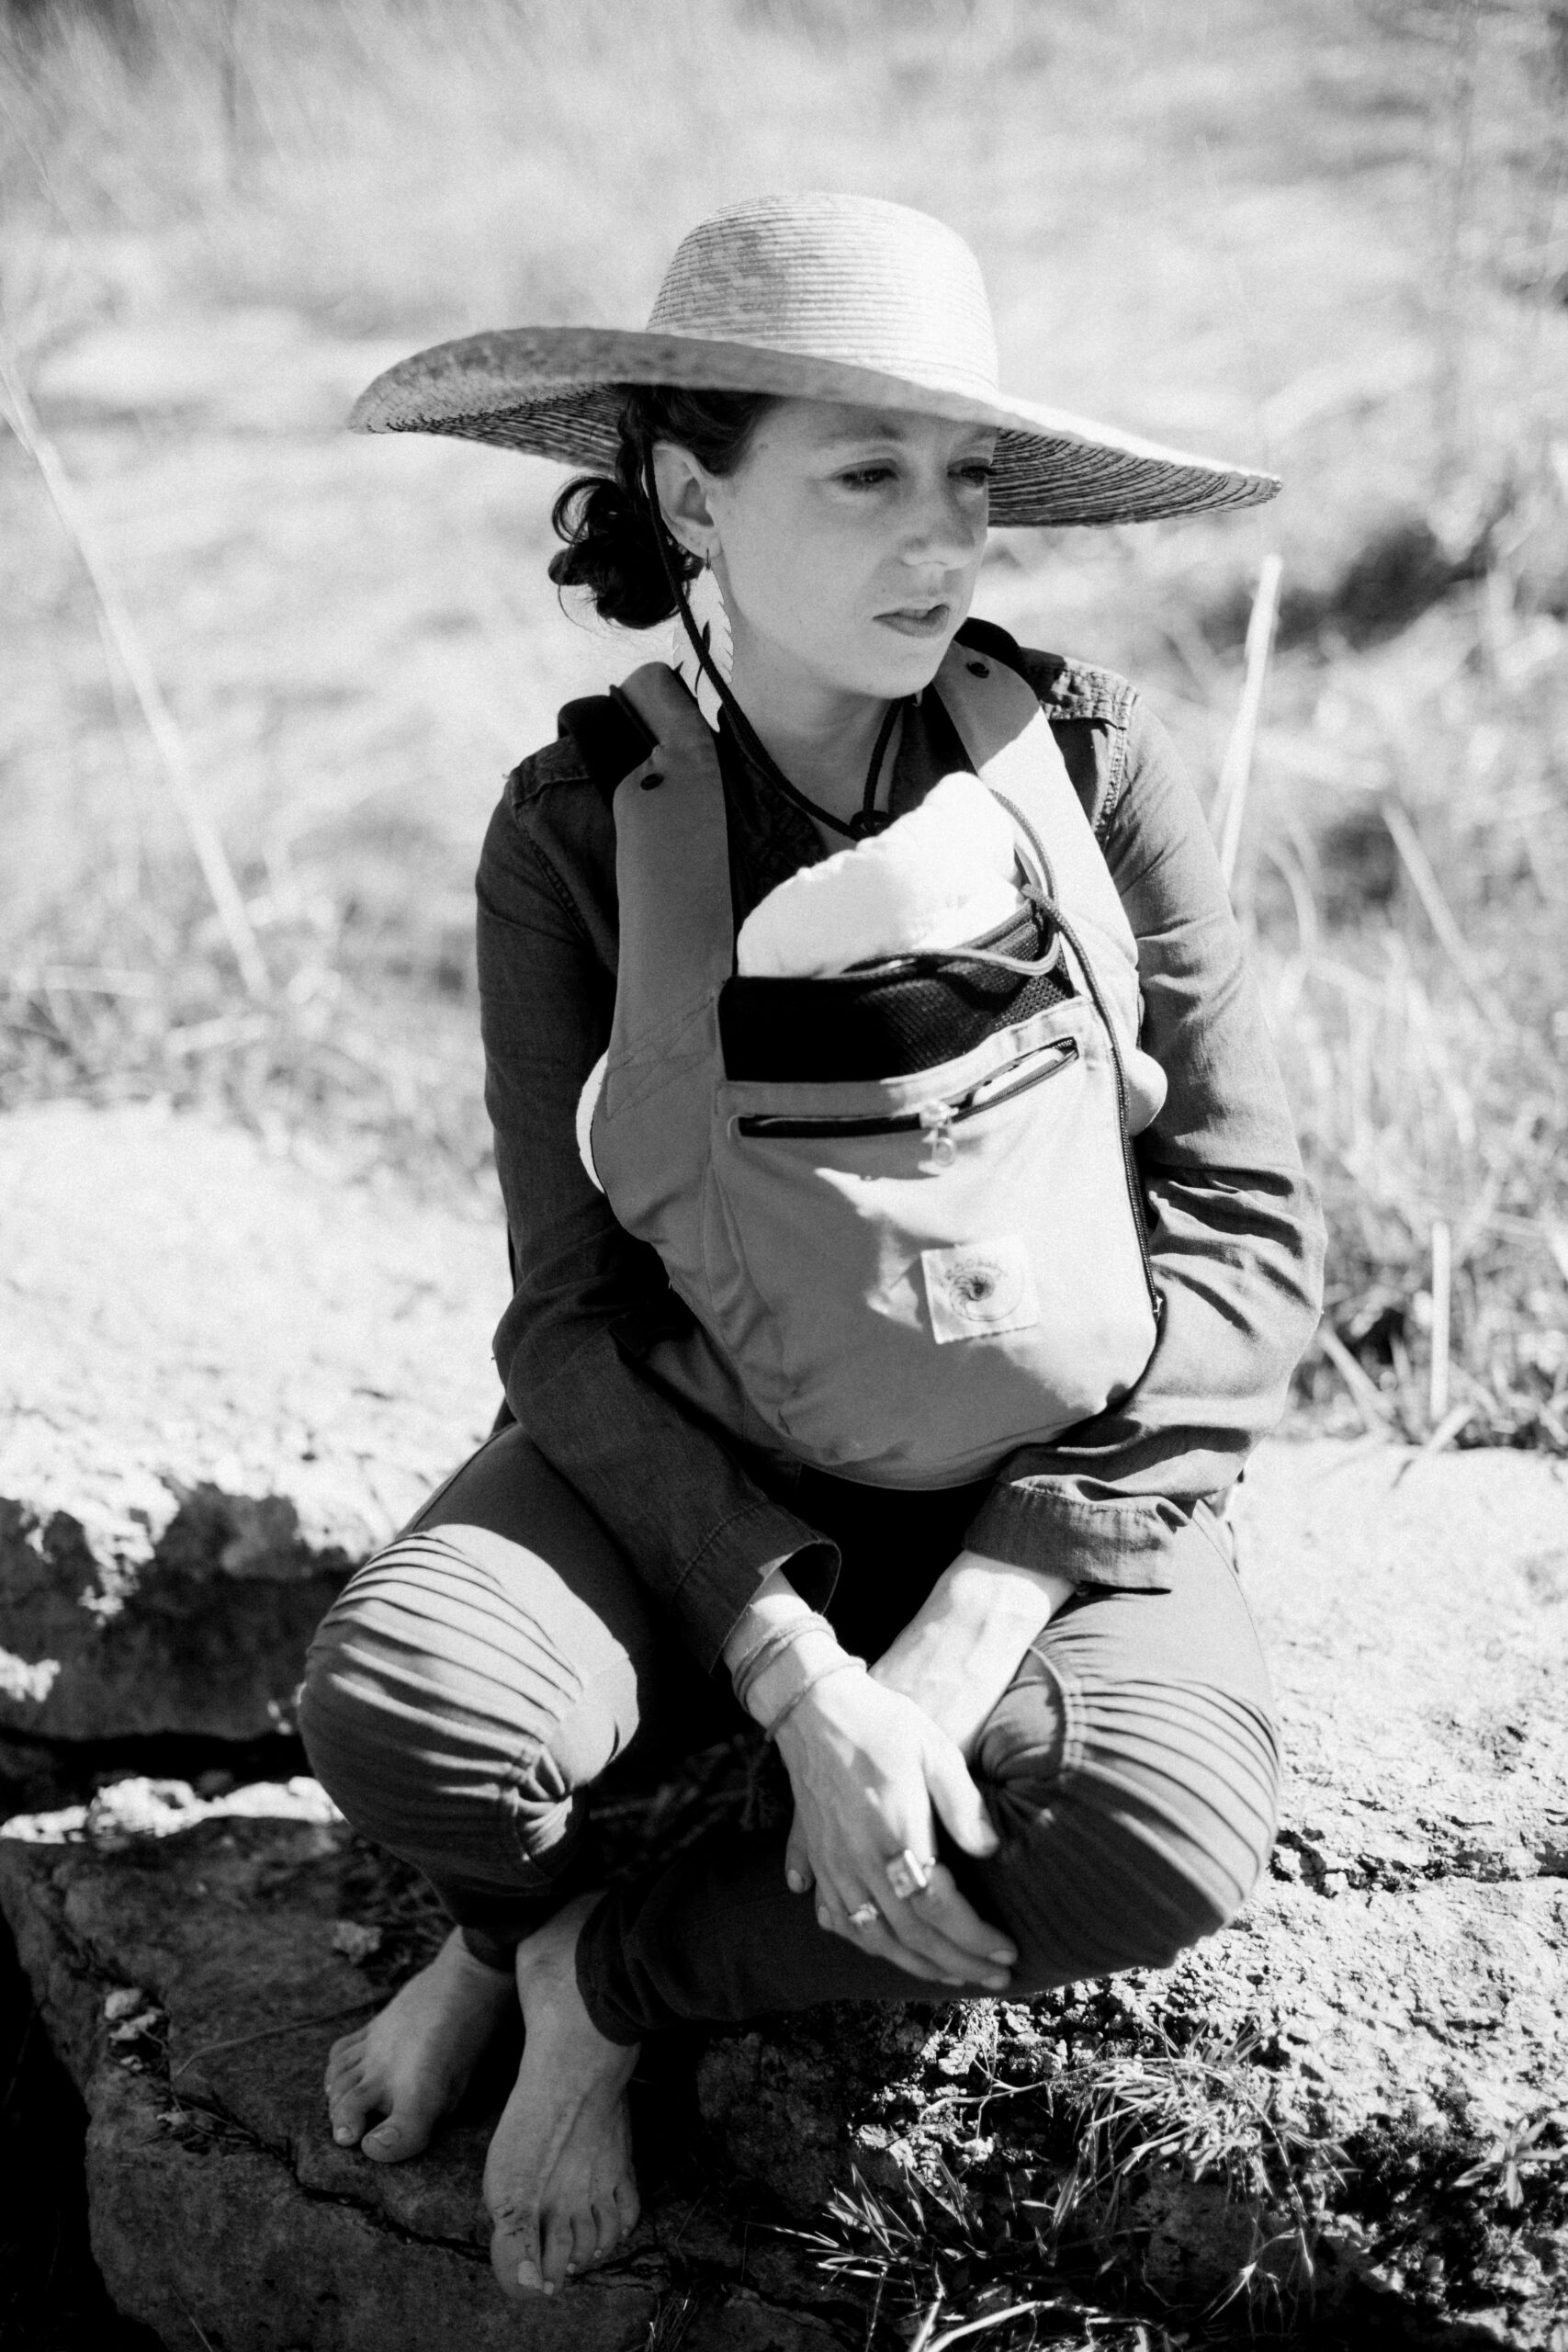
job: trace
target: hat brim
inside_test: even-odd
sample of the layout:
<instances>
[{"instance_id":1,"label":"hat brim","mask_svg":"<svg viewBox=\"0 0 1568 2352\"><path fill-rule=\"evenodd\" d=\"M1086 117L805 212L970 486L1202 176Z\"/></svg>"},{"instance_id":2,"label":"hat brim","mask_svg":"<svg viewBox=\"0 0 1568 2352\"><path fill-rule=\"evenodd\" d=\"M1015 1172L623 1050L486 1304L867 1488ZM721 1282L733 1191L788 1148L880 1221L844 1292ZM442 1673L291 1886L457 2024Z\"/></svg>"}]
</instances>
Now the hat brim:
<instances>
[{"instance_id":1,"label":"hat brim","mask_svg":"<svg viewBox=\"0 0 1568 2352\"><path fill-rule=\"evenodd\" d=\"M620 387L629 383L764 393L925 413L995 428L998 435L991 485L990 521L998 526L1060 526L1134 523L1255 505L1274 497L1281 484L1272 474L1183 453L1070 413L1005 397L979 399L939 384L752 344L645 332L581 328L518 328L466 337L419 352L378 376L356 401L347 423L354 431L439 433L531 453L589 470L610 471L619 446Z\"/></svg>"}]
</instances>

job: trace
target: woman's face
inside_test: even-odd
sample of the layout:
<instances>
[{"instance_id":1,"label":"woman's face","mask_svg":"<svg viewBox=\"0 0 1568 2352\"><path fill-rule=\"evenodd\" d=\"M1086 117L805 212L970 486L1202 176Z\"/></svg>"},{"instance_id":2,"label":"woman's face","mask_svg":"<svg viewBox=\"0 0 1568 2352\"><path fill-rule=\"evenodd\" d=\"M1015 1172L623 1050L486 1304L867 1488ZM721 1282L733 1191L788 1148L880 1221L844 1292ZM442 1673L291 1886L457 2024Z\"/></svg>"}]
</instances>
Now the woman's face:
<instances>
[{"instance_id":1,"label":"woman's face","mask_svg":"<svg viewBox=\"0 0 1568 2352\"><path fill-rule=\"evenodd\" d=\"M731 620L738 692L747 676L763 673L774 687L896 699L929 684L970 605L987 533L988 481L995 432L919 414L789 399L766 411L738 469L727 477L709 476L683 453L667 453L689 477L689 499L665 502L685 541L710 551ZM707 528L692 527L705 503Z\"/></svg>"}]
</instances>

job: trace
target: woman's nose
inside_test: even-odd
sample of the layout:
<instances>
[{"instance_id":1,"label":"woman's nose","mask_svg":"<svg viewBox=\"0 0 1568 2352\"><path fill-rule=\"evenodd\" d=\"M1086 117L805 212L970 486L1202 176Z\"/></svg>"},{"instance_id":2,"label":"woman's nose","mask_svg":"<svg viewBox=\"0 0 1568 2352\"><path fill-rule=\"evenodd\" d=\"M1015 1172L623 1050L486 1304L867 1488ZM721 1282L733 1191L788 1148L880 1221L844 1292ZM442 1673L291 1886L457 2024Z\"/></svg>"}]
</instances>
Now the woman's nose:
<instances>
[{"instance_id":1,"label":"woman's nose","mask_svg":"<svg viewBox=\"0 0 1568 2352\"><path fill-rule=\"evenodd\" d=\"M906 564L939 564L950 568L967 564L986 541L987 523L983 503L945 479L942 483L919 491L908 515L901 552Z\"/></svg>"}]
</instances>

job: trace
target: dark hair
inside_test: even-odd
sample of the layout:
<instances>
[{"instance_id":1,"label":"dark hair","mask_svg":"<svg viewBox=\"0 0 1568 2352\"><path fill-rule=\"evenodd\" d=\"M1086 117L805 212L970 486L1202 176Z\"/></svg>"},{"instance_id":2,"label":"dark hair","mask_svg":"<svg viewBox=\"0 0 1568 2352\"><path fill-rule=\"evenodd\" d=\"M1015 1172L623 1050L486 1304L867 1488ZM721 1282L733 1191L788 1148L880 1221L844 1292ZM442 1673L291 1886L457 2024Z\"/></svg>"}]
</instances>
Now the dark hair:
<instances>
[{"instance_id":1,"label":"dark hair","mask_svg":"<svg viewBox=\"0 0 1568 2352\"><path fill-rule=\"evenodd\" d=\"M629 386L619 421L620 438L614 475L588 474L573 477L554 503L551 525L565 545L548 564L549 578L559 587L587 588L601 618L632 628L648 628L674 615L675 602L644 489L648 462L655 443L668 440L688 450L713 474L724 476L736 470L764 413L775 403L773 394L693 390L663 386ZM672 543L668 550L677 578L693 579L700 568L696 558Z\"/></svg>"}]
</instances>

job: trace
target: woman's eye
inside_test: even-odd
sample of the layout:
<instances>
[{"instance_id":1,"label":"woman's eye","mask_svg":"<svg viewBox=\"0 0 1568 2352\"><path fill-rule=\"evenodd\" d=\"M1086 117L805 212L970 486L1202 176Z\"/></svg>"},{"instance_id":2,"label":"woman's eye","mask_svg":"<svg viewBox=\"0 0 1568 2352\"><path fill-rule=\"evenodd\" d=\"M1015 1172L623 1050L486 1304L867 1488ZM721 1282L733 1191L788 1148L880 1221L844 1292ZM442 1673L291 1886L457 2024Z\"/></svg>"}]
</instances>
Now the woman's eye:
<instances>
[{"instance_id":1,"label":"woman's eye","mask_svg":"<svg viewBox=\"0 0 1568 2352\"><path fill-rule=\"evenodd\" d=\"M963 466L957 469L963 479L967 482L978 487L987 487L994 478L996 468L990 460L976 460Z\"/></svg>"},{"instance_id":2,"label":"woman's eye","mask_svg":"<svg viewBox=\"0 0 1568 2352\"><path fill-rule=\"evenodd\" d=\"M855 488L872 487L893 478L893 469L886 466L872 466L845 471L838 478L845 486Z\"/></svg>"}]
</instances>

